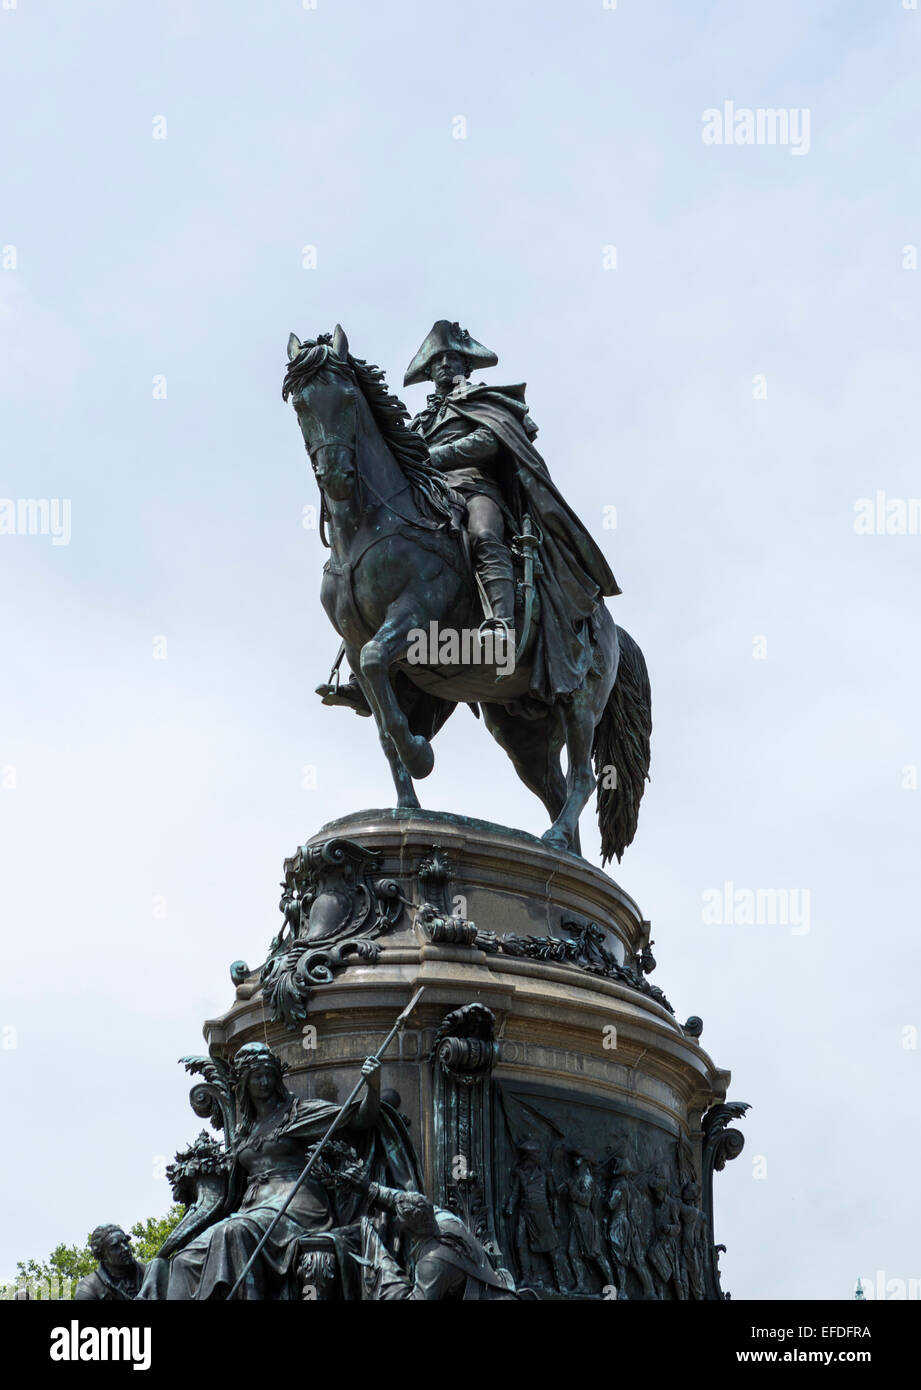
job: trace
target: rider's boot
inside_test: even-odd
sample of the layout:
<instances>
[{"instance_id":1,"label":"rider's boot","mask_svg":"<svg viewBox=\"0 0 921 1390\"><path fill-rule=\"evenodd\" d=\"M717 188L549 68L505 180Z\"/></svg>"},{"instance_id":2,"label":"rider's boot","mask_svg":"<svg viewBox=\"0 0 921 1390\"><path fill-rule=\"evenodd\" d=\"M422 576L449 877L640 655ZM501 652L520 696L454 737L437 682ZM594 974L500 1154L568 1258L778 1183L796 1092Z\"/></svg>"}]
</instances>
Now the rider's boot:
<instances>
[{"instance_id":1,"label":"rider's boot","mask_svg":"<svg viewBox=\"0 0 921 1390\"><path fill-rule=\"evenodd\" d=\"M477 573L487 597L492 613L480 627L481 634L488 632L513 632L515 617L515 592L514 571L510 552L504 544L491 538L477 537L474 548Z\"/></svg>"},{"instance_id":2,"label":"rider's boot","mask_svg":"<svg viewBox=\"0 0 921 1390\"><path fill-rule=\"evenodd\" d=\"M486 579L482 581L493 615L485 619L480 628L481 633L491 631L495 633L502 632L513 633L515 620L514 605L515 586L513 580Z\"/></svg>"},{"instance_id":3,"label":"rider's boot","mask_svg":"<svg viewBox=\"0 0 921 1390\"><path fill-rule=\"evenodd\" d=\"M322 697L322 703L329 706L338 705L348 707L358 714L366 717L371 715L372 711L355 677L352 673L347 682L338 684L329 683L321 685L316 688L316 693Z\"/></svg>"}]
</instances>

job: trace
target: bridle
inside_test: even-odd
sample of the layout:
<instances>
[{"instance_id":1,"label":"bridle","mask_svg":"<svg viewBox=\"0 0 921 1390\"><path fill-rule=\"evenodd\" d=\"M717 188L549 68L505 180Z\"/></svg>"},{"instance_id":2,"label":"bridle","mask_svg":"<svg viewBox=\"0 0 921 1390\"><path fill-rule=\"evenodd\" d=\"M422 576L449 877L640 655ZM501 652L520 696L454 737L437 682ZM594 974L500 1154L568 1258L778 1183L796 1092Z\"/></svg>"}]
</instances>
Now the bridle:
<instances>
[{"instance_id":1,"label":"bridle","mask_svg":"<svg viewBox=\"0 0 921 1390\"><path fill-rule=\"evenodd\" d=\"M312 459L315 454L318 455L324 450L329 447L337 446L347 450L350 454L354 455L356 451L356 446L354 441L350 442L336 437L326 439L310 451Z\"/></svg>"},{"instance_id":2,"label":"bridle","mask_svg":"<svg viewBox=\"0 0 921 1390\"><path fill-rule=\"evenodd\" d=\"M393 499L410 490L410 484L407 480L388 497L381 496L366 477L355 466L354 473L360 487L366 488L378 503L389 508L395 516L408 525L426 530L435 531L443 529L443 522L429 520L421 516L415 518L406 516L393 505ZM329 447L339 447L347 451L354 461L357 450L355 441L347 441L338 437L331 437L310 451L311 459L316 473L316 464L312 461ZM329 549L329 544L325 535L325 519L328 514L325 493L321 487L322 500L320 529L322 543Z\"/></svg>"}]
</instances>

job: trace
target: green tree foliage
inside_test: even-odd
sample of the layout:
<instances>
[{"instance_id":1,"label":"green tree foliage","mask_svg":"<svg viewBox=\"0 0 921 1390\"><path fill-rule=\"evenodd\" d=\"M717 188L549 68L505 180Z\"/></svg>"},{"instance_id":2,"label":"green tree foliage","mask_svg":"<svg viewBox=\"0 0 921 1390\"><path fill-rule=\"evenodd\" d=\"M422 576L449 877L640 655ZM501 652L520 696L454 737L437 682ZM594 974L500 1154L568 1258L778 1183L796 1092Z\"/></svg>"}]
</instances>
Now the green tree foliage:
<instances>
[{"instance_id":1,"label":"green tree foliage","mask_svg":"<svg viewBox=\"0 0 921 1390\"><path fill-rule=\"evenodd\" d=\"M161 1218L149 1218L132 1226L129 1233L131 1237L136 1257L145 1262L151 1261L186 1211L186 1206L177 1203L171 1206L167 1213Z\"/></svg>"}]
</instances>

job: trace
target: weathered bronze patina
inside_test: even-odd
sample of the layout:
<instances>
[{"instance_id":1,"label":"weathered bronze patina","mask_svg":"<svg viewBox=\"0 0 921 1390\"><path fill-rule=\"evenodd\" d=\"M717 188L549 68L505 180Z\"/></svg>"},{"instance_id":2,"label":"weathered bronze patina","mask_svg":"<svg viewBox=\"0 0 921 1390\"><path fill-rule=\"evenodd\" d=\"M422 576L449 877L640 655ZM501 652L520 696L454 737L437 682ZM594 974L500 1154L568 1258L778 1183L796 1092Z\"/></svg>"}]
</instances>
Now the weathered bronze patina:
<instances>
[{"instance_id":1,"label":"weathered bronze patina","mask_svg":"<svg viewBox=\"0 0 921 1390\"><path fill-rule=\"evenodd\" d=\"M409 427L406 407L387 391L380 371L352 355L343 329L303 342L291 334L283 395L293 403L322 497L323 530L331 550L320 591L324 608L340 636L354 680L340 689L332 680L321 688L325 702L371 708L402 807L419 807L413 783L433 770L431 740L458 703L473 704L527 786L542 800L553 822L544 839L557 848L579 852L579 816L597 785L603 858L620 857L633 837L649 763L650 689L640 647L611 618L603 598L620 592L604 556L559 492L533 442L537 430L527 410L524 385L497 387L468 383L471 368L498 360L455 323L436 322L406 373L409 384L429 377L437 388ZM565 746L569 767L564 777L559 758Z\"/></svg>"},{"instance_id":2,"label":"weathered bronze patina","mask_svg":"<svg viewBox=\"0 0 921 1390\"><path fill-rule=\"evenodd\" d=\"M129 1237L119 1225L109 1223L98 1226L92 1233L89 1240L90 1250L98 1261L97 1270L79 1280L74 1293L75 1301L130 1301L136 1297L145 1274L145 1265L134 1256Z\"/></svg>"},{"instance_id":3,"label":"weathered bronze patina","mask_svg":"<svg viewBox=\"0 0 921 1390\"><path fill-rule=\"evenodd\" d=\"M523 387L470 384L470 371L498 360L455 322L437 321L408 368L406 385L429 379L436 388L412 423L377 371L351 354L343 330L302 343L292 335L283 395L293 403L321 492L322 531L331 551L320 593L354 677L323 686L324 701L373 714L398 792L397 808L354 811L314 833L284 862L280 928L255 969L236 959L230 969L237 996L226 1014L205 1024L209 1055L185 1058L194 1113L212 1123L166 1169L174 1196L187 1210L145 1272L119 1227L93 1233L100 1269L80 1285L79 1298L296 1301L291 1337L323 1334L304 1305L318 1301L545 1300L698 1301L723 1299L713 1212L713 1176L741 1152L744 1103L726 1101L729 1078L700 1047L701 1017L681 1018L649 976L656 968L650 922L611 876L577 856L579 816L597 780L603 857L620 856L633 837L649 762L650 694L643 654L610 616L603 600L619 591L605 559L555 487L538 452ZM459 702L473 705L554 822L543 838L453 813L421 810L412 783L432 770L431 738Z\"/></svg>"}]
</instances>

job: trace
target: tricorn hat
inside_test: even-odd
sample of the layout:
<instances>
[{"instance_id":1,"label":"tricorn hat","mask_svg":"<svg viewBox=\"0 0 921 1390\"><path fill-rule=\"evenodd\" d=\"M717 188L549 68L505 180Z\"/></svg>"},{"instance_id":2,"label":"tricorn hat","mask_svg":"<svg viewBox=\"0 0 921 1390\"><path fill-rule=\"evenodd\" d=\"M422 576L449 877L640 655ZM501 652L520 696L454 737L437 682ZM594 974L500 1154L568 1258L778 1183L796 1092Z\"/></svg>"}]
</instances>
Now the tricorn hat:
<instances>
[{"instance_id":1,"label":"tricorn hat","mask_svg":"<svg viewBox=\"0 0 921 1390\"><path fill-rule=\"evenodd\" d=\"M470 370L496 365L499 361L497 355L471 337L469 333L456 322L439 320L434 325L409 365L404 376L404 386L420 383L428 378L428 367L433 357L447 351L457 352L466 359Z\"/></svg>"},{"instance_id":2,"label":"tricorn hat","mask_svg":"<svg viewBox=\"0 0 921 1390\"><path fill-rule=\"evenodd\" d=\"M526 1136L515 1145L518 1152L539 1154L541 1149L539 1142L530 1136Z\"/></svg>"}]
</instances>

